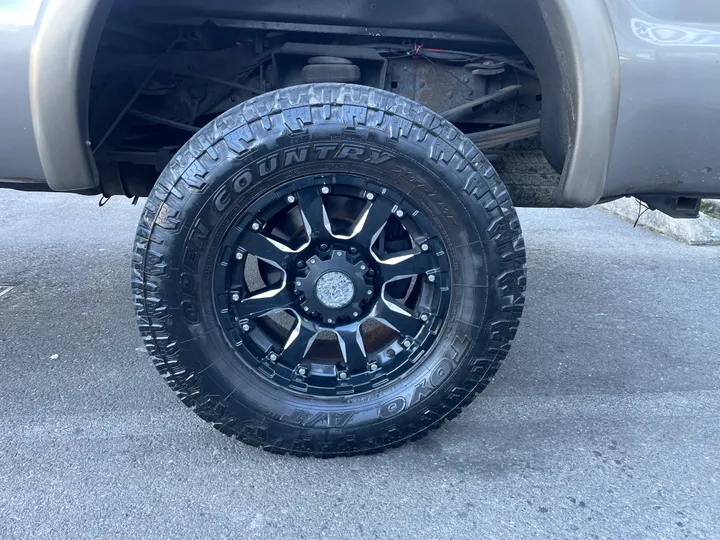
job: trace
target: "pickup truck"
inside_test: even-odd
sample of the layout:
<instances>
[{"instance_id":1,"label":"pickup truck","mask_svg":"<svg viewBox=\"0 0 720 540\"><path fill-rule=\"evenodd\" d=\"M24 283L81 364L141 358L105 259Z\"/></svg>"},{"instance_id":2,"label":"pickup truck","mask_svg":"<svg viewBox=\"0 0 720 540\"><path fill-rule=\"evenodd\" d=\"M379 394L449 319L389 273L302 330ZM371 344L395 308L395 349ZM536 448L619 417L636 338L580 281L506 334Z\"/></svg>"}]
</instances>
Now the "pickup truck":
<instances>
[{"instance_id":1,"label":"pickup truck","mask_svg":"<svg viewBox=\"0 0 720 540\"><path fill-rule=\"evenodd\" d=\"M0 187L28 191L63 191L85 196L144 198L146 204L135 236L130 280L139 328L155 366L183 402L220 432L272 452L327 457L377 452L419 438L458 414L492 379L509 350L523 312L527 256L515 206L584 207L630 195L675 218L696 218L702 197L720 197L720 91L720 3L701 0L397 0L383 3L372 0L0 0Z\"/></svg>"}]
</instances>

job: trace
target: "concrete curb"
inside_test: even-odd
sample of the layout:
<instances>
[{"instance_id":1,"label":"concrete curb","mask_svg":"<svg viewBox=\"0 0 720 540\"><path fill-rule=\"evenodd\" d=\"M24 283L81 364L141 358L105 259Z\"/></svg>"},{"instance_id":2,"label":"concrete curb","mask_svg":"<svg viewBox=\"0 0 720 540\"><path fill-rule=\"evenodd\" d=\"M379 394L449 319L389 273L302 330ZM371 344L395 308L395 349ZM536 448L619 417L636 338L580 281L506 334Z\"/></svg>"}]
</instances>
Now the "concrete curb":
<instances>
[{"instance_id":1,"label":"concrete curb","mask_svg":"<svg viewBox=\"0 0 720 540\"><path fill-rule=\"evenodd\" d=\"M638 225L671 237L679 241L692 245L720 245L720 220L714 217L720 218L720 200L706 200L701 204L702 211L698 219L678 219L672 218L658 211L646 210L639 219ZM638 213L644 209L639 206L639 202L634 197L625 197L599 206L605 210L633 222L638 218Z\"/></svg>"}]
</instances>

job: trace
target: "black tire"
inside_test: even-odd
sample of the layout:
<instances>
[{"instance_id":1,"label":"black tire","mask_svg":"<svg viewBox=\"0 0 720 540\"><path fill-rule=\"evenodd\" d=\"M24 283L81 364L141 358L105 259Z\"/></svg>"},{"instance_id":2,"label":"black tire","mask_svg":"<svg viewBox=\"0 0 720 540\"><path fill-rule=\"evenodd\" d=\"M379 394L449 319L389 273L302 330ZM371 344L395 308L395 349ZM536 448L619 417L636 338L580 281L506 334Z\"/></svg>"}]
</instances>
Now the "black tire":
<instances>
[{"instance_id":1,"label":"black tire","mask_svg":"<svg viewBox=\"0 0 720 540\"><path fill-rule=\"evenodd\" d=\"M134 252L132 281L138 325L155 365L182 401L221 432L272 452L325 457L377 452L419 438L458 414L488 384L508 352L523 309L525 282L525 251L519 222L508 193L491 165L473 143L447 121L417 103L385 91L345 84L315 84L284 89L259 96L228 111L196 134L171 161L150 194L138 228ZM277 387L246 365L221 329L208 289L221 238L244 209L261 195L297 177L323 173L351 173L386 183L409 197L414 205L429 215L447 247L452 285L450 311L431 350L400 379L362 394L320 399ZM288 149L311 148L311 160L287 159Z\"/></svg>"},{"instance_id":2,"label":"black tire","mask_svg":"<svg viewBox=\"0 0 720 540\"><path fill-rule=\"evenodd\" d=\"M493 164L518 206L543 207L549 207L554 206L554 196L560 183L560 176L546 159L541 149L508 148L510 149L491 150L495 157Z\"/></svg>"}]
</instances>

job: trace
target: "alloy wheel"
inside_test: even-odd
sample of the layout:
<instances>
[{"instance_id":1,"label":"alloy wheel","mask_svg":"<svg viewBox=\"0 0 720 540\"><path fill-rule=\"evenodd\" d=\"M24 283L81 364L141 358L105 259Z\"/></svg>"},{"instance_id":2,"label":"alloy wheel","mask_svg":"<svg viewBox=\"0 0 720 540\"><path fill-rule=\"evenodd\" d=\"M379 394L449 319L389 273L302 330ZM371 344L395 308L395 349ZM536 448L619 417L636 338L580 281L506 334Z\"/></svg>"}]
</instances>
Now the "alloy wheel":
<instances>
[{"instance_id":1,"label":"alloy wheel","mask_svg":"<svg viewBox=\"0 0 720 540\"><path fill-rule=\"evenodd\" d=\"M357 175L321 175L297 179L257 198L225 233L215 269L213 290L218 318L228 339L240 357L260 375L285 388L322 398L366 392L395 380L421 361L439 334L448 311L450 283L449 263L442 240L431 221L406 195Z\"/></svg>"}]
</instances>

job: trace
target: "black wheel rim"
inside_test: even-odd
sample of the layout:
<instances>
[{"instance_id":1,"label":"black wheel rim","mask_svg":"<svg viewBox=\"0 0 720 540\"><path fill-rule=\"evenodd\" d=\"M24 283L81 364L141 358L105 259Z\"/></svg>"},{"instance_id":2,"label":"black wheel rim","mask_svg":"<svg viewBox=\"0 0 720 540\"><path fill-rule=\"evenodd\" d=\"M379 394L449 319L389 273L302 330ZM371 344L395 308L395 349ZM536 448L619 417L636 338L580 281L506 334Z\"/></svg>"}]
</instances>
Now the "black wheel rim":
<instances>
[{"instance_id":1,"label":"black wheel rim","mask_svg":"<svg viewBox=\"0 0 720 540\"><path fill-rule=\"evenodd\" d=\"M215 269L213 292L219 321L230 343L241 359L261 376L282 387L318 397L329 397L361 393L389 384L420 363L439 337L448 312L451 275L445 245L432 222L406 195L370 179L353 175L318 175L295 180L257 198L225 233Z\"/></svg>"}]
</instances>

